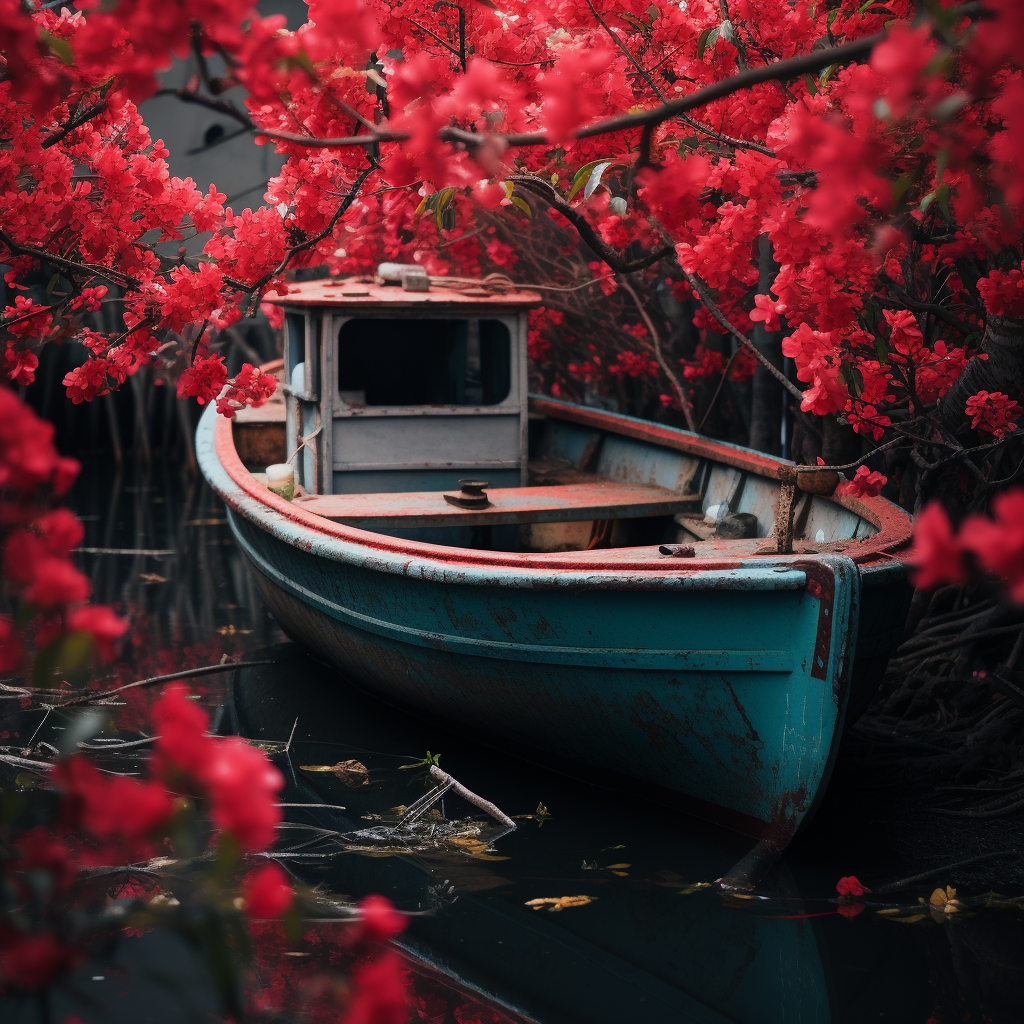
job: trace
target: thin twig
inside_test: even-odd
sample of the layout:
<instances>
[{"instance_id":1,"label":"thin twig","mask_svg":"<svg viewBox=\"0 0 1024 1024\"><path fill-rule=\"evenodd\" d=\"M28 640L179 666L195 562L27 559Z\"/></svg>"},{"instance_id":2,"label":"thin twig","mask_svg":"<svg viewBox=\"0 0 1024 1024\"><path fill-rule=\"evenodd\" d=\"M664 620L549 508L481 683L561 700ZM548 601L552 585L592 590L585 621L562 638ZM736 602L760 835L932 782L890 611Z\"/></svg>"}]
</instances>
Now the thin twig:
<instances>
[{"instance_id":1,"label":"thin twig","mask_svg":"<svg viewBox=\"0 0 1024 1024\"><path fill-rule=\"evenodd\" d=\"M96 702L130 689L195 677L232 671L241 668L255 667L276 664L271 660L258 660L245 662L227 662L217 665L200 667L148 678L132 682L109 690L98 691L52 706L60 709Z\"/></svg>"},{"instance_id":2,"label":"thin twig","mask_svg":"<svg viewBox=\"0 0 1024 1024\"><path fill-rule=\"evenodd\" d=\"M668 378L677 396L689 430L696 432L697 428L690 404L681 383L665 357L661 346L660 337L652 321L632 285L625 277L620 277L619 282L632 298L646 325L651 335L657 361Z\"/></svg>"}]
</instances>

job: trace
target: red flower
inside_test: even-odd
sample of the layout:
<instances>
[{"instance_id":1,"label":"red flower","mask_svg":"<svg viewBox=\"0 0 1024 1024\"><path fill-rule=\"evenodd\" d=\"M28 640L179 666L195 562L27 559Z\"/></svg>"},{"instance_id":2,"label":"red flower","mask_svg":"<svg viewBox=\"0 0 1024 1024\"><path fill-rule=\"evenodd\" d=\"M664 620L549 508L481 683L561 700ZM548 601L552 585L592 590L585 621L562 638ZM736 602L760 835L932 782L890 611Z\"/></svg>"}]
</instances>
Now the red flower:
<instances>
[{"instance_id":1,"label":"red flower","mask_svg":"<svg viewBox=\"0 0 1024 1024\"><path fill-rule=\"evenodd\" d=\"M246 903L246 913L253 918L278 918L293 904L294 892L286 873L277 862L270 862L249 873L243 881L242 893Z\"/></svg>"},{"instance_id":2,"label":"red flower","mask_svg":"<svg viewBox=\"0 0 1024 1024\"><path fill-rule=\"evenodd\" d=\"M154 760L159 770L165 777L175 771L184 772L198 781L203 778L213 758L216 740L207 735L208 719L206 712L188 697L188 688L179 682L167 686L153 708L154 725L159 736L154 746Z\"/></svg>"},{"instance_id":3,"label":"red flower","mask_svg":"<svg viewBox=\"0 0 1024 1024\"><path fill-rule=\"evenodd\" d=\"M389 941L404 930L407 924L407 917L397 910L387 898L379 895L370 895L362 900L359 905L361 919L352 936L353 943L379 944Z\"/></svg>"},{"instance_id":4,"label":"red flower","mask_svg":"<svg viewBox=\"0 0 1024 1024\"><path fill-rule=\"evenodd\" d=\"M218 396L227 381L227 370L220 355L199 356L182 374L177 384L177 394L178 398L195 397L199 405L205 404Z\"/></svg>"},{"instance_id":5,"label":"red flower","mask_svg":"<svg viewBox=\"0 0 1024 1024\"><path fill-rule=\"evenodd\" d=\"M65 843L46 829L39 827L30 830L18 837L13 844L18 854L14 869L20 872L35 871L44 871L50 876L54 888L59 892L66 890L75 878L76 868L71 860L68 848Z\"/></svg>"},{"instance_id":6,"label":"red flower","mask_svg":"<svg viewBox=\"0 0 1024 1024\"><path fill-rule=\"evenodd\" d=\"M128 627L128 622L118 617L108 605L87 605L72 610L67 617L67 627L69 631L81 631L90 633L102 660L111 660L116 652L114 642L124 634Z\"/></svg>"},{"instance_id":7,"label":"red flower","mask_svg":"<svg viewBox=\"0 0 1024 1024\"><path fill-rule=\"evenodd\" d=\"M34 563L31 582L24 593L25 599L32 604L47 608L84 601L90 596L91 585L88 579L65 558L50 556L39 559Z\"/></svg>"},{"instance_id":8,"label":"red flower","mask_svg":"<svg viewBox=\"0 0 1024 1024\"><path fill-rule=\"evenodd\" d=\"M153 715L161 738L156 742L155 759L161 773L167 776L177 771L185 773L202 786L210 800L212 818L219 829L230 831L244 849L264 849L273 844L282 811L276 805L284 779L264 753L237 737L222 739L206 735L208 720L205 711L187 698L188 690L180 684L174 684L167 689L155 706Z\"/></svg>"},{"instance_id":9,"label":"red flower","mask_svg":"<svg viewBox=\"0 0 1024 1024\"><path fill-rule=\"evenodd\" d=\"M926 590L934 589L942 584L964 582L967 578L967 568L964 549L955 535L946 512L938 502L932 502L921 511L915 523L913 547L910 554L911 559L917 570L912 579L913 586Z\"/></svg>"},{"instance_id":10,"label":"red flower","mask_svg":"<svg viewBox=\"0 0 1024 1024\"><path fill-rule=\"evenodd\" d=\"M387 949L372 960L357 963L352 971L349 1003L342 1024L408 1024L408 1007L405 978L400 957L394 950Z\"/></svg>"},{"instance_id":11,"label":"red flower","mask_svg":"<svg viewBox=\"0 0 1024 1024\"><path fill-rule=\"evenodd\" d=\"M10 672L15 670L20 663L24 652L17 630L11 620L5 616L0 616L0 672Z\"/></svg>"},{"instance_id":12,"label":"red flower","mask_svg":"<svg viewBox=\"0 0 1024 1024\"><path fill-rule=\"evenodd\" d=\"M27 934L5 930L4 934L0 934L0 981L23 990L38 991L50 985L56 977L74 965L80 958L79 952L64 943L50 932Z\"/></svg>"},{"instance_id":13,"label":"red flower","mask_svg":"<svg viewBox=\"0 0 1024 1024\"><path fill-rule=\"evenodd\" d=\"M245 850L264 849L272 845L282 816L280 808L276 807L277 795L285 782L283 776L270 762L265 753L253 747L240 738L232 737L216 741L215 756L207 769L203 780L208 786L212 802L212 817L219 828L230 832Z\"/></svg>"},{"instance_id":14,"label":"red flower","mask_svg":"<svg viewBox=\"0 0 1024 1024\"><path fill-rule=\"evenodd\" d=\"M781 330L780 314L784 313L786 308L784 303L774 300L769 294L758 294L754 296L755 307L749 314L749 318L753 323L763 321L766 331L772 332Z\"/></svg>"},{"instance_id":15,"label":"red flower","mask_svg":"<svg viewBox=\"0 0 1024 1024\"><path fill-rule=\"evenodd\" d=\"M888 478L882 473L875 471L871 471L865 466L859 466L853 479L843 482L836 488L836 493L862 497L871 497L880 494Z\"/></svg>"},{"instance_id":16,"label":"red flower","mask_svg":"<svg viewBox=\"0 0 1024 1024\"><path fill-rule=\"evenodd\" d=\"M960 539L962 546L973 553L983 568L1001 577L1009 586L1011 596L1015 601L1024 603L1024 488L1015 488L997 495L992 502L993 519L975 514L966 518L961 526Z\"/></svg>"},{"instance_id":17,"label":"red flower","mask_svg":"<svg viewBox=\"0 0 1024 1024\"><path fill-rule=\"evenodd\" d=\"M862 896L867 891L855 876L844 876L837 882L836 887L837 892L842 896Z\"/></svg>"},{"instance_id":18,"label":"red flower","mask_svg":"<svg viewBox=\"0 0 1024 1024\"><path fill-rule=\"evenodd\" d=\"M982 390L967 399L965 411L966 415L972 418L972 427L993 435L996 440L1004 440L1007 433L1015 431L1021 410L1020 405L1002 392L989 392Z\"/></svg>"},{"instance_id":19,"label":"red flower","mask_svg":"<svg viewBox=\"0 0 1024 1024\"><path fill-rule=\"evenodd\" d=\"M146 848L145 840L158 827L169 819L173 811L173 802L162 784L154 781L144 782L123 776L105 775L82 755L75 755L55 767L52 777L63 790L70 819L101 840L123 842L128 852L137 855Z\"/></svg>"}]
</instances>

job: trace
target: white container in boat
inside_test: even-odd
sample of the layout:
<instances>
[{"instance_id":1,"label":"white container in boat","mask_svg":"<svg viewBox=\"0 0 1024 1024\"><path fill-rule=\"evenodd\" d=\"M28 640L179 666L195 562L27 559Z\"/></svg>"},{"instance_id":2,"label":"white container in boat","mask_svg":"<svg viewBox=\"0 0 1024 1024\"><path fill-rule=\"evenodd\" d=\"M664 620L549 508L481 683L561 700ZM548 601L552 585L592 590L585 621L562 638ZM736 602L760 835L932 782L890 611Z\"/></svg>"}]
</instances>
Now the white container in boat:
<instances>
[{"instance_id":1,"label":"white container in boat","mask_svg":"<svg viewBox=\"0 0 1024 1024\"><path fill-rule=\"evenodd\" d=\"M274 464L267 467L266 471L267 483L270 490L287 500L291 501L294 493L294 469L289 463Z\"/></svg>"},{"instance_id":2,"label":"white container in boat","mask_svg":"<svg viewBox=\"0 0 1024 1024\"><path fill-rule=\"evenodd\" d=\"M724 501L718 504L710 506L706 509L704 519L705 523L709 525L718 525L725 517L729 512L729 506L728 502Z\"/></svg>"}]
</instances>

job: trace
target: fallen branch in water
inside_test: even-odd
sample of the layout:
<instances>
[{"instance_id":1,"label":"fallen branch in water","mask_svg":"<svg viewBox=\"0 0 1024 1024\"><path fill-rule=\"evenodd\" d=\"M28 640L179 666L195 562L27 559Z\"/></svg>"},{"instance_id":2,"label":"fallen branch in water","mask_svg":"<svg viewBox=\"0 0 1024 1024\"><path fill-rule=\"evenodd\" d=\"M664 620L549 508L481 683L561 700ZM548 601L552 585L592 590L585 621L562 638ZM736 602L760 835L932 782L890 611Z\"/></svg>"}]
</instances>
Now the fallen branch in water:
<instances>
[{"instance_id":1,"label":"fallen branch in water","mask_svg":"<svg viewBox=\"0 0 1024 1024\"><path fill-rule=\"evenodd\" d=\"M458 795L484 812L509 829L513 829L517 827L516 823L495 805L469 790L434 764L429 768L429 774L436 782L447 786Z\"/></svg>"}]
</instances>

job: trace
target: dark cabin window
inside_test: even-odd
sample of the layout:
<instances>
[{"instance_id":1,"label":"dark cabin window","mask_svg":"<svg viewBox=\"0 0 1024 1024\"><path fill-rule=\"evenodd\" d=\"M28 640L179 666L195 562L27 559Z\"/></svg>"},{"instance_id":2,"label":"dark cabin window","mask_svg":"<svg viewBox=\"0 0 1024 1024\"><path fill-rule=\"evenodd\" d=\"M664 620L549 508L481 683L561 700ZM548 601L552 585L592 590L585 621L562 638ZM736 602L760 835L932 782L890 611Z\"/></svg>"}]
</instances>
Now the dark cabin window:
<instances>
[{"instance_id":1,"label":"dark cabin window","mask_svg":"<svg viewBox=\"0 0 1024 1024\"><path fill-rule=\"evenodd\" d=\"M288 312L285 316L286 373L290 376L294 367L305 360L305 314Z\"/></svg>"},{"instance_id":2,"label":"dark cabin window","mask_svg":"<svg viewBox=\"0 0 1024 1024\"><path fill-rule=\"evenodd\" d=\"M340 326L338 350L339 390L342 400L352 405L383 406L419 406L428 405L487 406L499 404L509 396L511 381L511 348L509 331L503 323L493 320L354 319Z\"/></svg>"}]
</instances>

